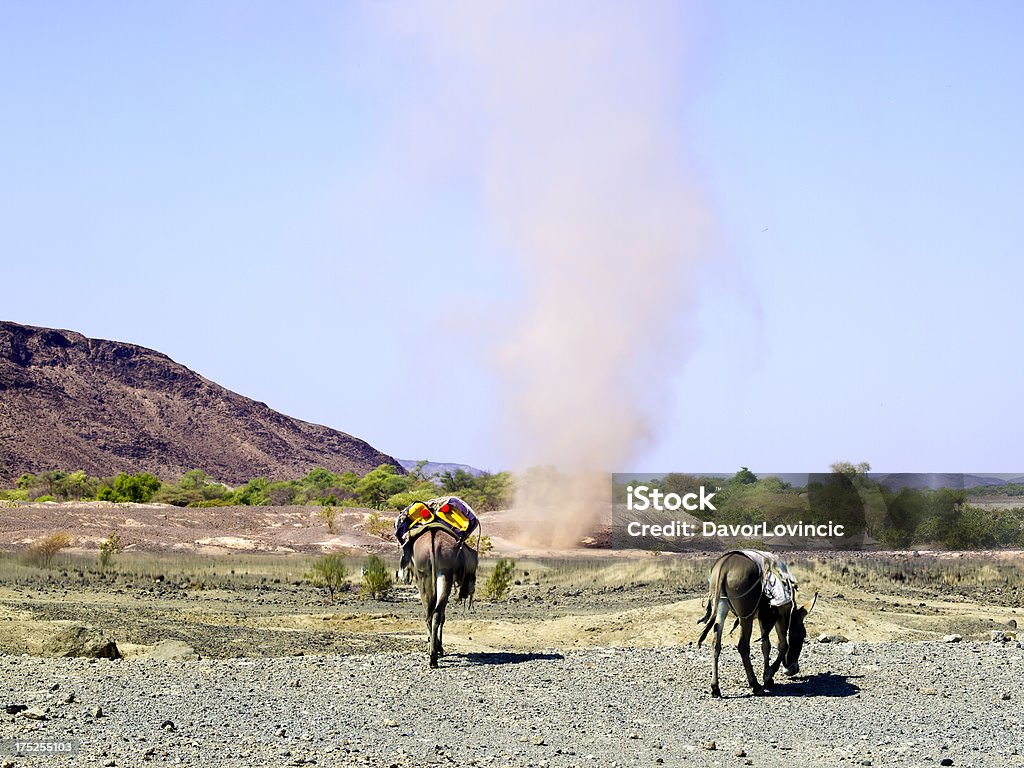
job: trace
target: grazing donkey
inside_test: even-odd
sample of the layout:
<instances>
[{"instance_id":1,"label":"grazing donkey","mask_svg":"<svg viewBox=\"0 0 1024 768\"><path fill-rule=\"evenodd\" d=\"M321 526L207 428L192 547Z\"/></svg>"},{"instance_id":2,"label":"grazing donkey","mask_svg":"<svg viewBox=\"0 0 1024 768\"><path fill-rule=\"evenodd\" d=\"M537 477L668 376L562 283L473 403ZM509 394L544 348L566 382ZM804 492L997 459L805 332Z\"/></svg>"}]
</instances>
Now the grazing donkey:
<instances>
[{"instance_id":1,"label":"grazing donkey","mask_svg":"<svg viewBox=\"0 0 1024 768\"><path fill-rule=\"evenodd\" d=\"M787 675L796 675L799 670L799 657L806 637L805 618L817 600L817 592L809 606L796 607L796 586L783 562L772 554L753 550L729 551L715 562L709 578L709 599L705 616L697 622L706 624L698 642L698 648L711 630L715 630L713 673L711 691L713 697L721 697L718 669L724 626L731 612L740 628L740 637L737 646L753 695L763 695L766 687L772 686L775 674L782 664ZM764 658L764 687L757 682L750 658L750 643L754 618L759 622L761 633L761 646ZM770 634L774 630L778 640L778 658L770 664L771 643Z\"/></svg>"}]
</instances>

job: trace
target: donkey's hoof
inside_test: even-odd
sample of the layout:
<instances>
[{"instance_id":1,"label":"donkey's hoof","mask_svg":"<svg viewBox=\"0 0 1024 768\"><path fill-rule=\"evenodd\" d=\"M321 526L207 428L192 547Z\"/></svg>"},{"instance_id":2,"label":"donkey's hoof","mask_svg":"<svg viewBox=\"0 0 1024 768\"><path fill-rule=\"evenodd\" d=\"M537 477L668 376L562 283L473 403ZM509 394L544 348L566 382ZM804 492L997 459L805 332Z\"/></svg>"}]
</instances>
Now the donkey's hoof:
<instances>
[{"instance_id":1,"label":"donkey's hoof","mask_svg":"<svg viewBox=\"0 0 1024 768\"><path fill-rule=\"evenodd\" d=\"M714 684L711 688L711 694L713 698L720 698L721 694L720 687Z\"/></svg>"},{"instance_id":2,"label":"donkey's hoof","mask_svg":"<svg viewBox=\"0 0 1024 768\"><path fill-rule=\"evenodd\" d=\"M437 669L439 666L437 658L431 658L429 664L430 668Z\"/></svg>"},{"instance_id":3,"label":"donkey's hoof","mask_svg":"<svg viewBox=\"0 0 1024 768\"><path fill-rule=\"evenodd\" d=\"M760 686L757 686L752 689L752 695L757 696L763 696L768 695L769 692L764 688Z\"/></svg>"}]
</instances>

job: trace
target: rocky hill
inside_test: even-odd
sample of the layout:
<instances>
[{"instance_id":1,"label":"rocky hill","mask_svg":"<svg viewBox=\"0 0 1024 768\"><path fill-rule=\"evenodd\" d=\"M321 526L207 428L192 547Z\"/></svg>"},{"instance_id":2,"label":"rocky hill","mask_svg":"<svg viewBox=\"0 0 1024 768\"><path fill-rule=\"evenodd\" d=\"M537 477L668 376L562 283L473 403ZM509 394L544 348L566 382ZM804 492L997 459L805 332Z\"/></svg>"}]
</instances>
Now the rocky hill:
<instances>
[{"instance_id":1,"label":"rocky hill","mask_svg":"<svg viewBox=\"0 0 1024 768\"><path fill-rule=\"evenodd\" d=\"M47 329L0 321L0 483L9 484L23 473L56 469L81 470L102 477L122 471L149 471L165 479L175 479L188 469L201 468L223 483L236 484L261 475L276 479L297 477L320 465L336 472L351 470L361 474L383 463L400 466L396 460L352 435L283 415L265 405L225 389L154 350L120 342L92 339L71 331Z\"/></svg>"}]
</instances>

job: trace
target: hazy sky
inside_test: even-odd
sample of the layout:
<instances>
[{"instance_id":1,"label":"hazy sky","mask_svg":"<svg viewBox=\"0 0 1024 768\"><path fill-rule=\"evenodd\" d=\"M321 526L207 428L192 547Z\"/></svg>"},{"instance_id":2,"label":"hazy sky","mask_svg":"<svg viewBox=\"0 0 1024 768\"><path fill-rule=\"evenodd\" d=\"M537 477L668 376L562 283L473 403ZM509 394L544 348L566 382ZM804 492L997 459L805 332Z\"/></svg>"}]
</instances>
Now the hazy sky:
<instances>
[{"instance_id":1,"label":"hazy sky","mask_svg":"<svg viewBox=\"0 0 1024 768\"><path fill-rule=\"evenodd\" d=\"M0 250L4 280L0 318L154 347L216 382L294 416L351 432L396 457L458 461L498 470L510 461L497 432L503 406L487 354L494 322L520 312L524 275L486 209L479 170L481 125L448 110L442 66L432 66L402 18L404 3L0 3ZM708 210L711 239L703 268L679 291L688 342L663 352L672 369L657 442L619 471L730 470L821 471L834 459L867 460L881 471L1021 471L1022 389L1024 137L1024 6L1019 3L693 3L679 32L686 86L671 110L672 127ZM660 276L625 273L616 301L628 300L631 282ZM648 12L644 3L621 3L623 14Z\"/></svg>"}]
</instances>

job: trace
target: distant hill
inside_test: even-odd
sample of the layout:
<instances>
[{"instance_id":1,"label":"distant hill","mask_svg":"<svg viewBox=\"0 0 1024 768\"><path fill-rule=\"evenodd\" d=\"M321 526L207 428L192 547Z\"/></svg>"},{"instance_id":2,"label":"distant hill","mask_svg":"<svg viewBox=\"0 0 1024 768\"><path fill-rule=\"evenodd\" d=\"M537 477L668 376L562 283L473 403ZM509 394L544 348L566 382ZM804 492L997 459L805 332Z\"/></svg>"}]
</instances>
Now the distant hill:
<instances>
[{"instance_id":1,"label":"distant hill","mask_svg":"<svg viewBox=\"0 0 1024 768\"><path fill-rule=\"evenodd\" d=\"M353 471L361 474L381 464L400 466L396 460L357 438L336 430L292 418L214 383L156 351L131 344L87 338L79 333L0 322L0 483L8 484L25 472L36 473L53 469L82 470L101 477L122 472L150 471L164 479L174 479L192 468L201 468L220 481L235 485L260 475L276 479L296 478L321 465L334 472Z\"/></svg>"},{"instance_id":2,"label":"distant hill","mask_svg":"<svg viewBox=\"0 0 1024 768\"><path fill-rule=\"evenodd\" d=\"M428 478L448 472L455 472L460 469L476 477L483 475L485 471L468 465L455 463L433 462L428 461L424 466L422 471L424 476ZM415 468L420 460L400 459L399 464L405 469L410 471Z\"/></svg>"}]
</instances>

